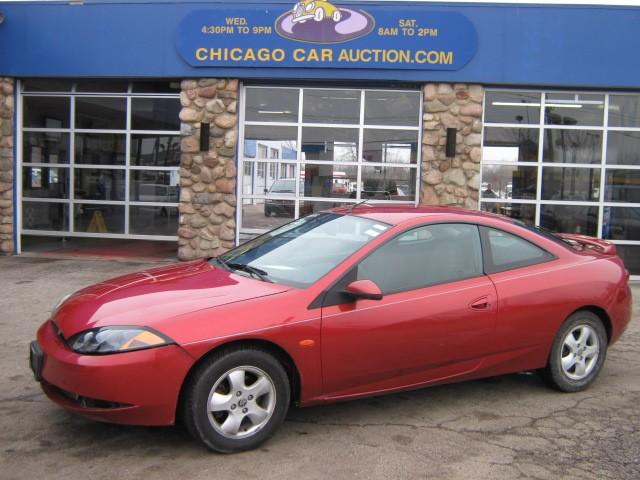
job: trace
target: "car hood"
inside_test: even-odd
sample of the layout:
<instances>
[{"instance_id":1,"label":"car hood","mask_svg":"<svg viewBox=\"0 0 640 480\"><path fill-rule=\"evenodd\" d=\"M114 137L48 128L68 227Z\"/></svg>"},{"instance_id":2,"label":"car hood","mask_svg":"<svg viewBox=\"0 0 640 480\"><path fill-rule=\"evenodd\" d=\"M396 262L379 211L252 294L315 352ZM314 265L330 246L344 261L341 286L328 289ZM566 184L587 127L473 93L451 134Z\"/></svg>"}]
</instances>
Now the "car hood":
<instances>
[{"instance_id":1,"label":"car hood","mask_svg":"<svg viewBox=\"0 0 640 480\"><path fill-rule=\"evenodd\" d=\"M172 265L134 273L108 280L83 289L73 294L53 313L52 318L64 337L68 338L82 331L92 328L117 325L144 326L151 327L169 318L204 309L260 297L282 293L291 289L286 286L260 281L227 271L210 265L207 261L200 260L193 262Z\"/></svg>"}]
</instances>

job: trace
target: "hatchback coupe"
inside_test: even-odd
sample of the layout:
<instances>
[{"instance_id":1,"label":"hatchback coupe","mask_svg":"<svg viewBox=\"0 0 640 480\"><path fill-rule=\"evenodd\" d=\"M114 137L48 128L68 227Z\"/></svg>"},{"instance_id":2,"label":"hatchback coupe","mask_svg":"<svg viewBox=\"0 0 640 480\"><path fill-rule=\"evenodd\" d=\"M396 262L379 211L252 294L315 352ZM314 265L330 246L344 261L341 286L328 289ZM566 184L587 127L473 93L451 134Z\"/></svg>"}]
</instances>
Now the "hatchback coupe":
<instances>
[{"instance_id":1,"label":"hatchback coupe","mask_svg":"<svg viewBox=\"0 0 640 480\"><path fill-rule=\"evenodd\" d=\"M55 402L69 410L100 420L137 425L170 425L180 418L192 435L210 449L224 453L252 449L270 437L282 423L291 403L307 406L519 371L539 370L552 386L567 393L586 389L601 372L608 347L620 338L631 317L631 298L627 271L611 243L578 235L554 235L503 216L453 208L357 205L309 215L258 237L221 256L134 273L90 286L62 300L39 330L30 347L31 366L45 393Z\"/></svg>"}]
</instances>

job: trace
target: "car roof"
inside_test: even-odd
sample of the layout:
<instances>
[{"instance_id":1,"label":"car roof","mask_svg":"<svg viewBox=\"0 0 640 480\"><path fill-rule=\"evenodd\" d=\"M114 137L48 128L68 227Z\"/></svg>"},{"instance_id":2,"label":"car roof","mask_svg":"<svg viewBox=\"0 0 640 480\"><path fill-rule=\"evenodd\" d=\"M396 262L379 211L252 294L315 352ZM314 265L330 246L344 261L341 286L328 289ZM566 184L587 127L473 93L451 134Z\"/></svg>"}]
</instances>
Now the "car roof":
<instances>
[{"instance_id":1,"label":"car roof","mask_svg":"<svg viewBox=\"0 0 640 480\"><path fill-rule=\"evenodd\" d=\"M505 222L513 225L513 219L504 216L477 210L472 210L454 206L417 206L410 204L397 205L381 204L355 204L357 205L340 207L332 209L333 212L346 214L368 218L377 221L393 225L398 225L405 222L421 218L425 220L433 220L440 217L458 217L460 221L469 216L469 221L477 220L483 218Z\"/></svg>"}]
</instances>

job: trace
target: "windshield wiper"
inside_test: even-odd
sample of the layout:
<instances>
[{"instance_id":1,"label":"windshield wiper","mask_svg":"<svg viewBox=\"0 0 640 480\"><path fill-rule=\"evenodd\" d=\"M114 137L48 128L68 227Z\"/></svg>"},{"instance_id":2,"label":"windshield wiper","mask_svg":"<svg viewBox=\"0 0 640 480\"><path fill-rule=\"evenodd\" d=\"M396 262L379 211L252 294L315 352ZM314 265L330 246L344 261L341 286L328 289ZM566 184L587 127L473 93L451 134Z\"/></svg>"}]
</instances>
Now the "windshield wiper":
<instances>
[{"instance_id":1,"label":"windshield wiper","mask_svg":"<svg viewBox=\"0 0 640 480\"><path fill-rule=\"evenodd\" d=\"M261 280L266 282L273 283L273 281L267 278L269 273L261 269L251 266L247 264L237 263L222 263L226 266L232 270L239 270L244 271L255 276Z\"/></svg>"}]
</instances>

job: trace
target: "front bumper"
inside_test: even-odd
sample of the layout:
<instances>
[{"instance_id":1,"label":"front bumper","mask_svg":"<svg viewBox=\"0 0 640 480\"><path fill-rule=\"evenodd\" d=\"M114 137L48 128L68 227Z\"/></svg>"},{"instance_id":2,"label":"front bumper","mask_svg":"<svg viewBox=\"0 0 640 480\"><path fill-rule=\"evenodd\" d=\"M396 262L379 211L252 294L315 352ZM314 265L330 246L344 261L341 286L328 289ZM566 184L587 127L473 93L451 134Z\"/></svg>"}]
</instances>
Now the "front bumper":
<instances>
[{"instance_id":1,"label":"front bumper","mask_svg":"<svg viewBox=\"0 0 640 480\"><path fill-rule=\"evenodd\" d=\"M51 321L47 321L38 331L37 343L43 354L40 370L42 389L49 398L66 409L97 420L117 423L139 425L168 425L174 423L177 403L182 383L194 361L183 349L175 345L111 355L81 355L73 352L57 334Z\"/></svg>"},{"instance_id":2,"label":"front bumper","mask_svg":"<svg viewBox=\"0 0 640 480\"><path fill-rule=\"evenodd\" d=\"M299 22L309 20L314 18L314 15L312 14L304 14L296 17L295 15L292 19L292 23L294 23L294 24Z\"/></svg>"}]
</instances>

